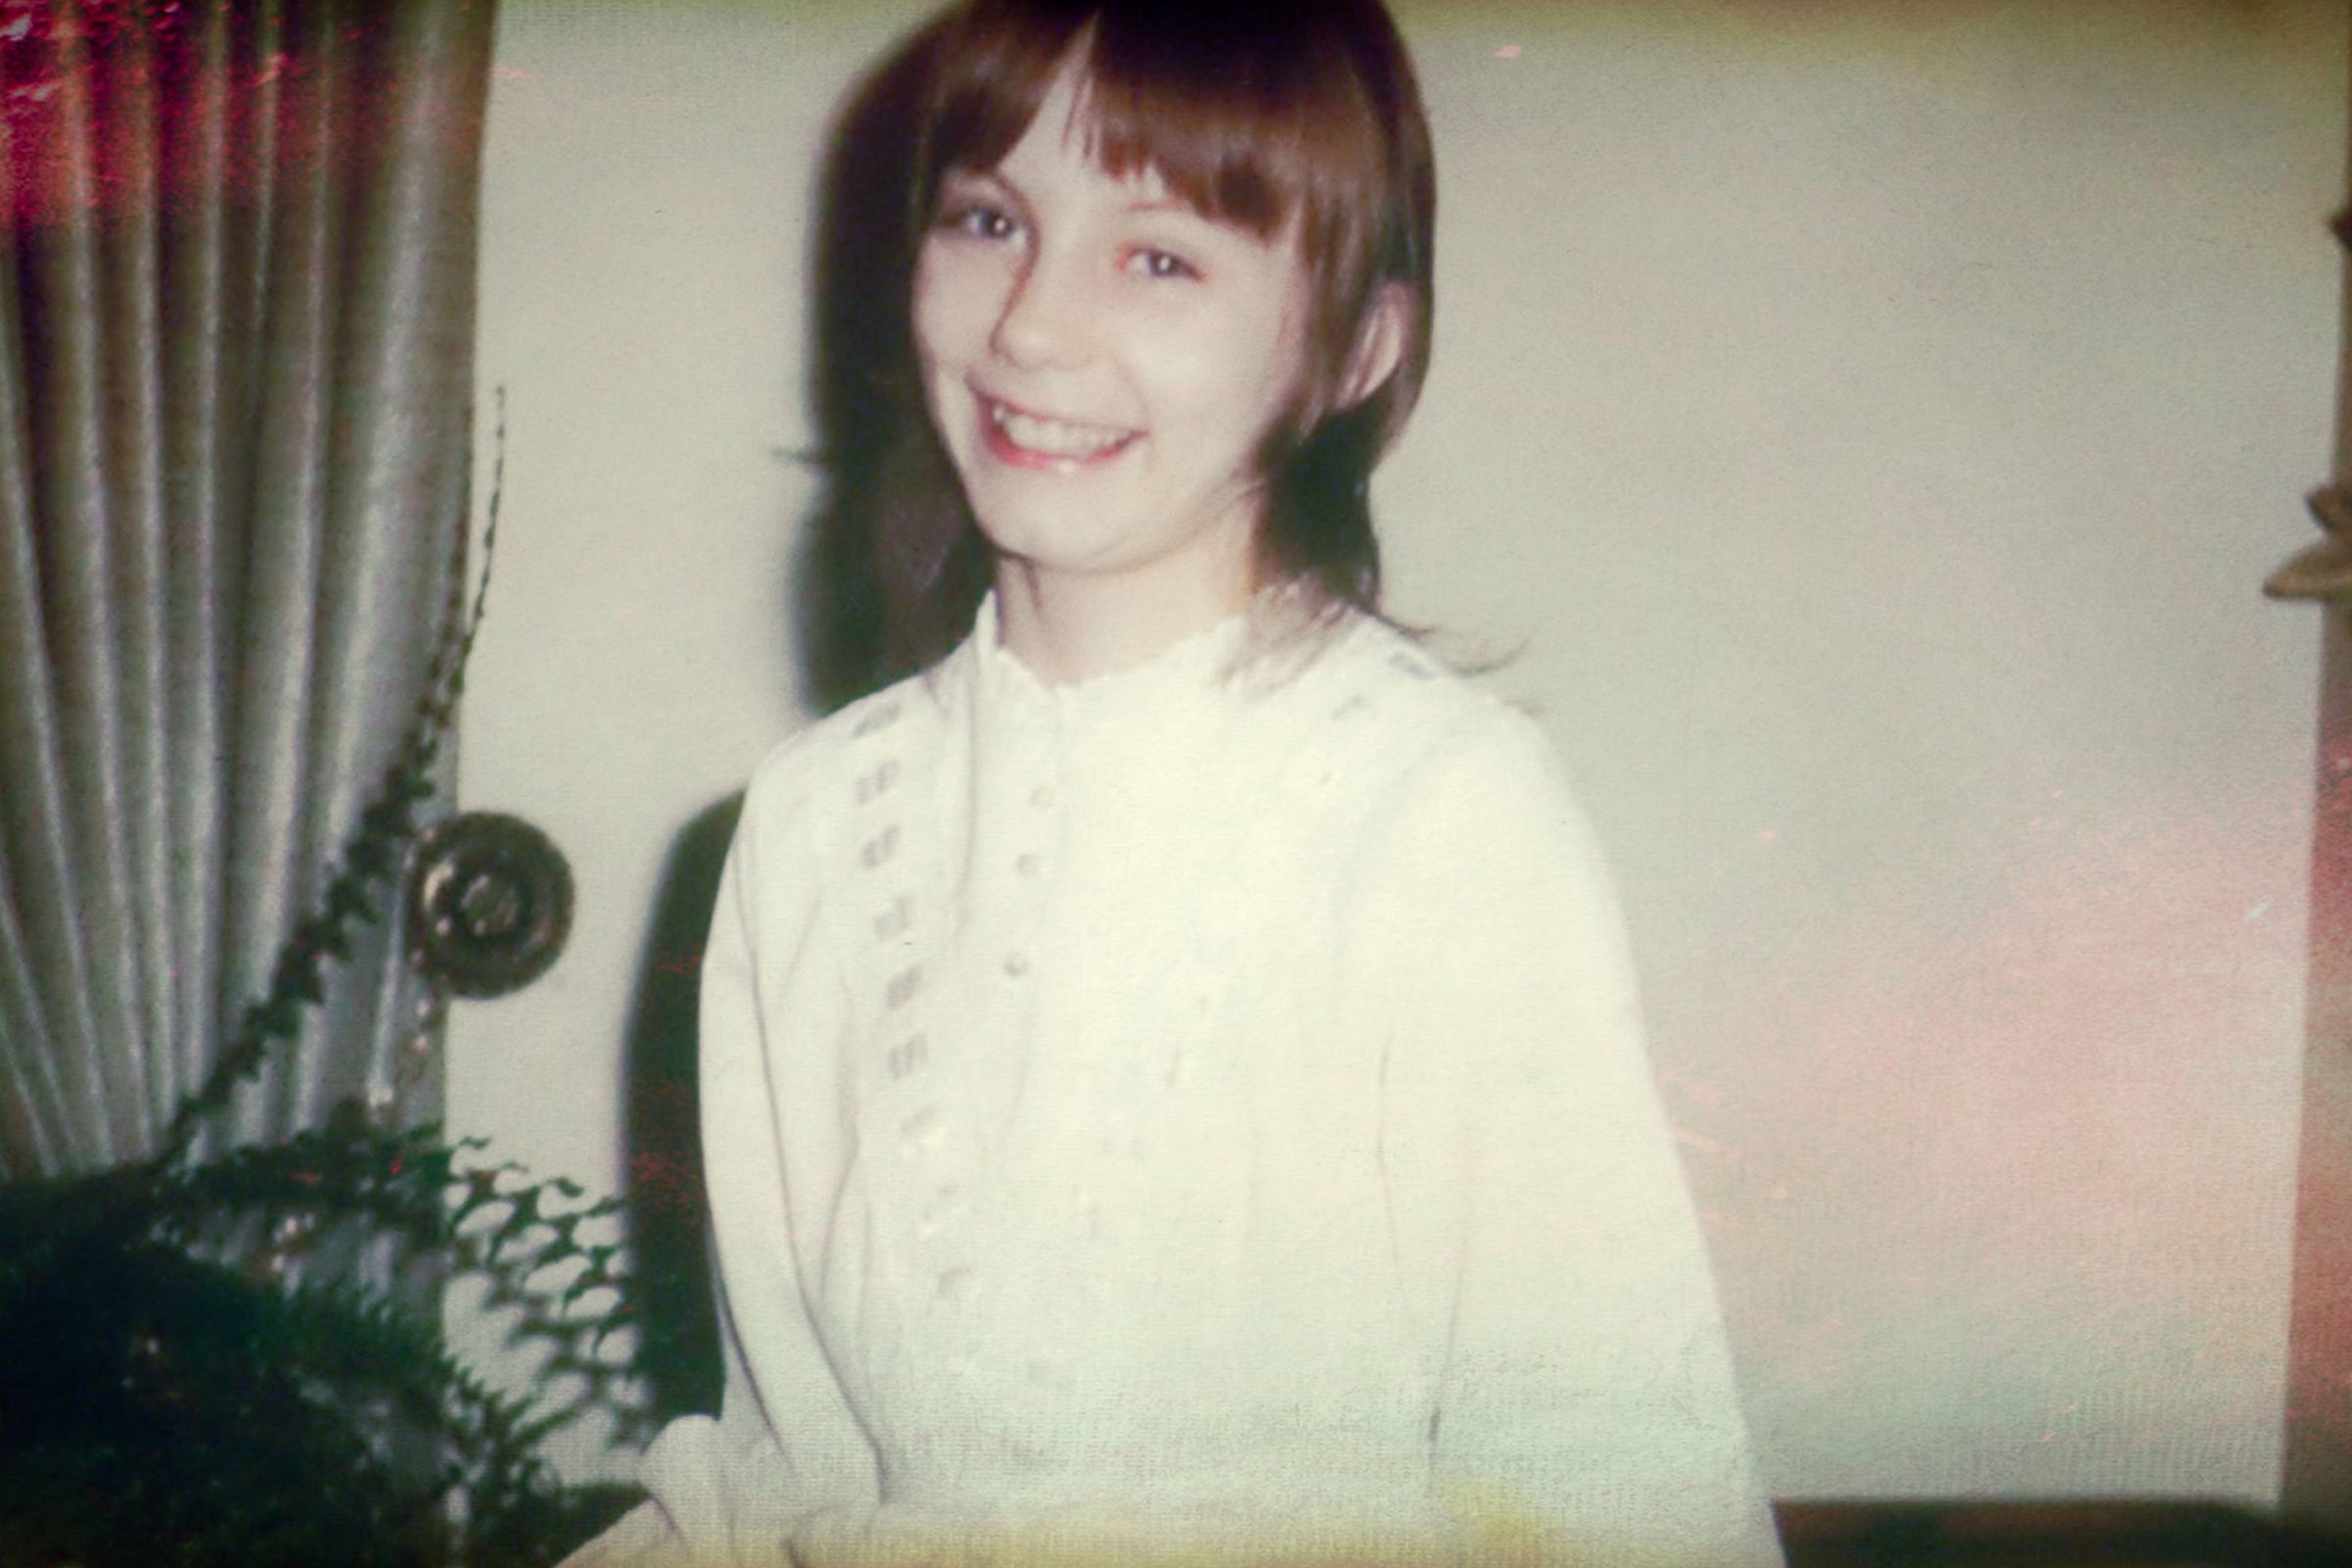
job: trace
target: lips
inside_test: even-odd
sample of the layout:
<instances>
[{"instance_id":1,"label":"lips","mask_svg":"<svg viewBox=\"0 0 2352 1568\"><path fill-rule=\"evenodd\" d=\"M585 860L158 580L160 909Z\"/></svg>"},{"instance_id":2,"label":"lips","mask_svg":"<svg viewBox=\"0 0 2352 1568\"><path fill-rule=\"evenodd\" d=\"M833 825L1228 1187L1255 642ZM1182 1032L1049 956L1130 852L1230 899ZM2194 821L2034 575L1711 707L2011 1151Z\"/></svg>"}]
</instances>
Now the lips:
<instances>
[{"instance_id":1,"label":"lips","mask_svg":"<svg viewBox=\"0 0 2352 1568\"><path fill-rule=\"evenodd\" d=\"M1029 412L982 394L982 429L988 449L998 460L1019 466L1071 469L1110 460L1134 442L1141 432L1123 428L1062 419Z\"/></svg>"}]
</instances>

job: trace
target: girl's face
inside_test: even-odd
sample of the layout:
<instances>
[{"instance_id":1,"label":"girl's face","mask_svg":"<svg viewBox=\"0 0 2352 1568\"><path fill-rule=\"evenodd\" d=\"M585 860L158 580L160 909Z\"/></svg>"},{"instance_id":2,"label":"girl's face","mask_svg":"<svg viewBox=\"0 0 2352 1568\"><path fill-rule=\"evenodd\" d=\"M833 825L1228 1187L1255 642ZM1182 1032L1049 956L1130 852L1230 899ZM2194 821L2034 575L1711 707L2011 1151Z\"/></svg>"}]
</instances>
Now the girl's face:
<instances>
[{"instance_id":1,"label":"girl's face","mask_svg":"<svg viewBox=\"0 0 2352 1568\"><path fill-rule=\"evenodd\" d=\"M1020 140L993 171L949 171L920 249L913 290L913 329L930 414L1000 564L1029 571L1041 586L1114 576L1151 594L1198 597L1204 589L1225 609L1238 609L1254 586L1254 535L1264 509L1256 459L1261 440L1301 380L1309 285L1292 238L1270 243L1203 217L1149 173L1119 178L1090 158L1073 71L1063 71Z\"/></svg>"}]
</instances>

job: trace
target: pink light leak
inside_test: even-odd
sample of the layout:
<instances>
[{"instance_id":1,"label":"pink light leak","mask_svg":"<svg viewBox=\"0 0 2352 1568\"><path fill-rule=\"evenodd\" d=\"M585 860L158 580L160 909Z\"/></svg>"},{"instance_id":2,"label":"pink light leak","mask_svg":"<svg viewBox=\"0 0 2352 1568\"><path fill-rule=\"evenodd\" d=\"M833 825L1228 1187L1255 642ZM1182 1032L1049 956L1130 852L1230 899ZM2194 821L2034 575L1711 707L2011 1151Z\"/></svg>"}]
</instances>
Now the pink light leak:
<instances>
[{"instance_id":1,"label":"pink light leak","mask_svg":"<svg viewBox=\"0 0 2352 1568\"><path fill-rule=\"evenodd\" d=\"M2054 794L2019 811L2009 837L1974 859L2000 868L1990 897L1959 908L1936 865L1880 888L1879 907L1851 910L1838 927L1767 935L1768 954L1727 966L1676 1058L1707 1065L1664 1077L1746 1363L1768 1389L1763 1404L1874 1404L1940 1455L2008 1443L2096 1442L2109 1455L2253 1441L2232 1424L2274 1424L2285 1321L2306 953L2301 911L2311 864L2307 817L2295 800L2237 798L2099 815ZM2323 810L2352 809L2352 792L2337 790Z\"/></svg>"}]
</instances>

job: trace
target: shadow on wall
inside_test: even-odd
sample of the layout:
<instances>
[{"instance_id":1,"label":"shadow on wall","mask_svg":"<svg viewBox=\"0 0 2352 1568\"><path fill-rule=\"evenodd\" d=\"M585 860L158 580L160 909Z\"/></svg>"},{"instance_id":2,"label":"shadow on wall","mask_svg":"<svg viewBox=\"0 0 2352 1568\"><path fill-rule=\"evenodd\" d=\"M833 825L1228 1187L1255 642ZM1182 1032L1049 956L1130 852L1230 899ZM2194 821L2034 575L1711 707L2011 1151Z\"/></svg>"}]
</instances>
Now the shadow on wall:
<instances>
[{"instance_id":1,"label":"shadow on wall","mask_svg":"<svg viewBox=\"0 0 2352 1568\"><path fill-rule=\"evenodd\" d=\"M815 713L829 712L886 684L895 672L882 634L880 587L869 543L883 468L904 443L896 411L907 408L906 191L913 151L912 123L933 33L928 26L906 39L850 91L838 112L816 198L808 395L824 483L788 574L786 606L803 701ZM716 1409L723 1377L709 1266L709 1220L700 1148L697 1087L699 972L719 879L744 798L739 793L697 813L675 836L662 878L625 1040L626 1207L642 1287L643 1361L659 1417Z\"/></svg>"},{"instance_id":2,"label":"shadow on wall","mask_svg":"<svg viewBox=\"0 0 2352 1568\"><path fill-rule=\"evenodd\" d=\"M875 565L877 500L887 466L906 451L903 411L911 407L912 349L908 339L908 195L914 153L914 122L935 30L928 25L902 42L852 89L839 110L816 193L808 399L824 484L804 531L805 545L790 576L787 594L804 702L813 712L829 712L887 684L894 672L883 630L881 588Z\"/></svg>"},{"instance_id":3,"label":"shadow on wall","mask_svg":"<svg viewBox=\"0 0 2352 1568\"><path fill-rule=\"evenodd\" d=\"M701 962L726 854L743 805L740 792L698 812L673 840L661 882L625 1040L625 1200L643 1310L641 1360L659 1418L717 1409L722 1372L708 1263L709 1220L701 1156L698 1111L698 1004Z\"/></svg>"}]
</instances>

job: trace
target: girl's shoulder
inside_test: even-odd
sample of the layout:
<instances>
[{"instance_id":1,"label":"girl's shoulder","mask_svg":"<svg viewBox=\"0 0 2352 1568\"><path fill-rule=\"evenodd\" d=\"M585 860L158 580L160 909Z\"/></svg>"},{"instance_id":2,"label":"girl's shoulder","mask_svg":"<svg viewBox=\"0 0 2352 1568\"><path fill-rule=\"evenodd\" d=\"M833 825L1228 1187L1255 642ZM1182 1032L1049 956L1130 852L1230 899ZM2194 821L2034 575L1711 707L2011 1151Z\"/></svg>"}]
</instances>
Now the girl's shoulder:
<instances>
[{"instance_id":1,"label":"girl's shoulder","mask_svg":"<svg viewBox=\"0 0 2352 1568\"><path fill-rule=\"evenodd\" d=\"M772 747L756 766L746 791L744 816L747 821L776 822L824 816L869 804L892 789L936 739L953 700L953 685L961 675L954 660L944 666L905 678L808 724Z\"/></svg>"},{"instance_id":2,"label":"girl's shoulder","mask_svg":"<svg viewBox=\"0 0 2352 1568\"><path fill-rule=\"evenodd\" d=\"M1554 750L1534 717L1486 684L1481 676L1460 670L1402 630L1377 618L1358 615L1343 628L1301 676L1296 698L1316 748L1336 751L1357 776L1400 783L1440 770L1501 769L1559 787Z\"/></svg>"},{"instance_id":3,"label":"girl's shoulder","mask_svg":"<svg viewBox=\"0 0 2352 1568\"><path fill-rule=\"evenodd\" d=\"M1331 701L1320 706L1313 773L1355 824L1349 832L1366 862L1399 872L1405 885L1420 891L1524 885L1540 880L1596 890L1610 885L1597 835L1551 740L1534 715L1475 675L1459 671L1403 631L1367 619L1335 649L1324 678Z\"/></svg>"}]
</instances>

